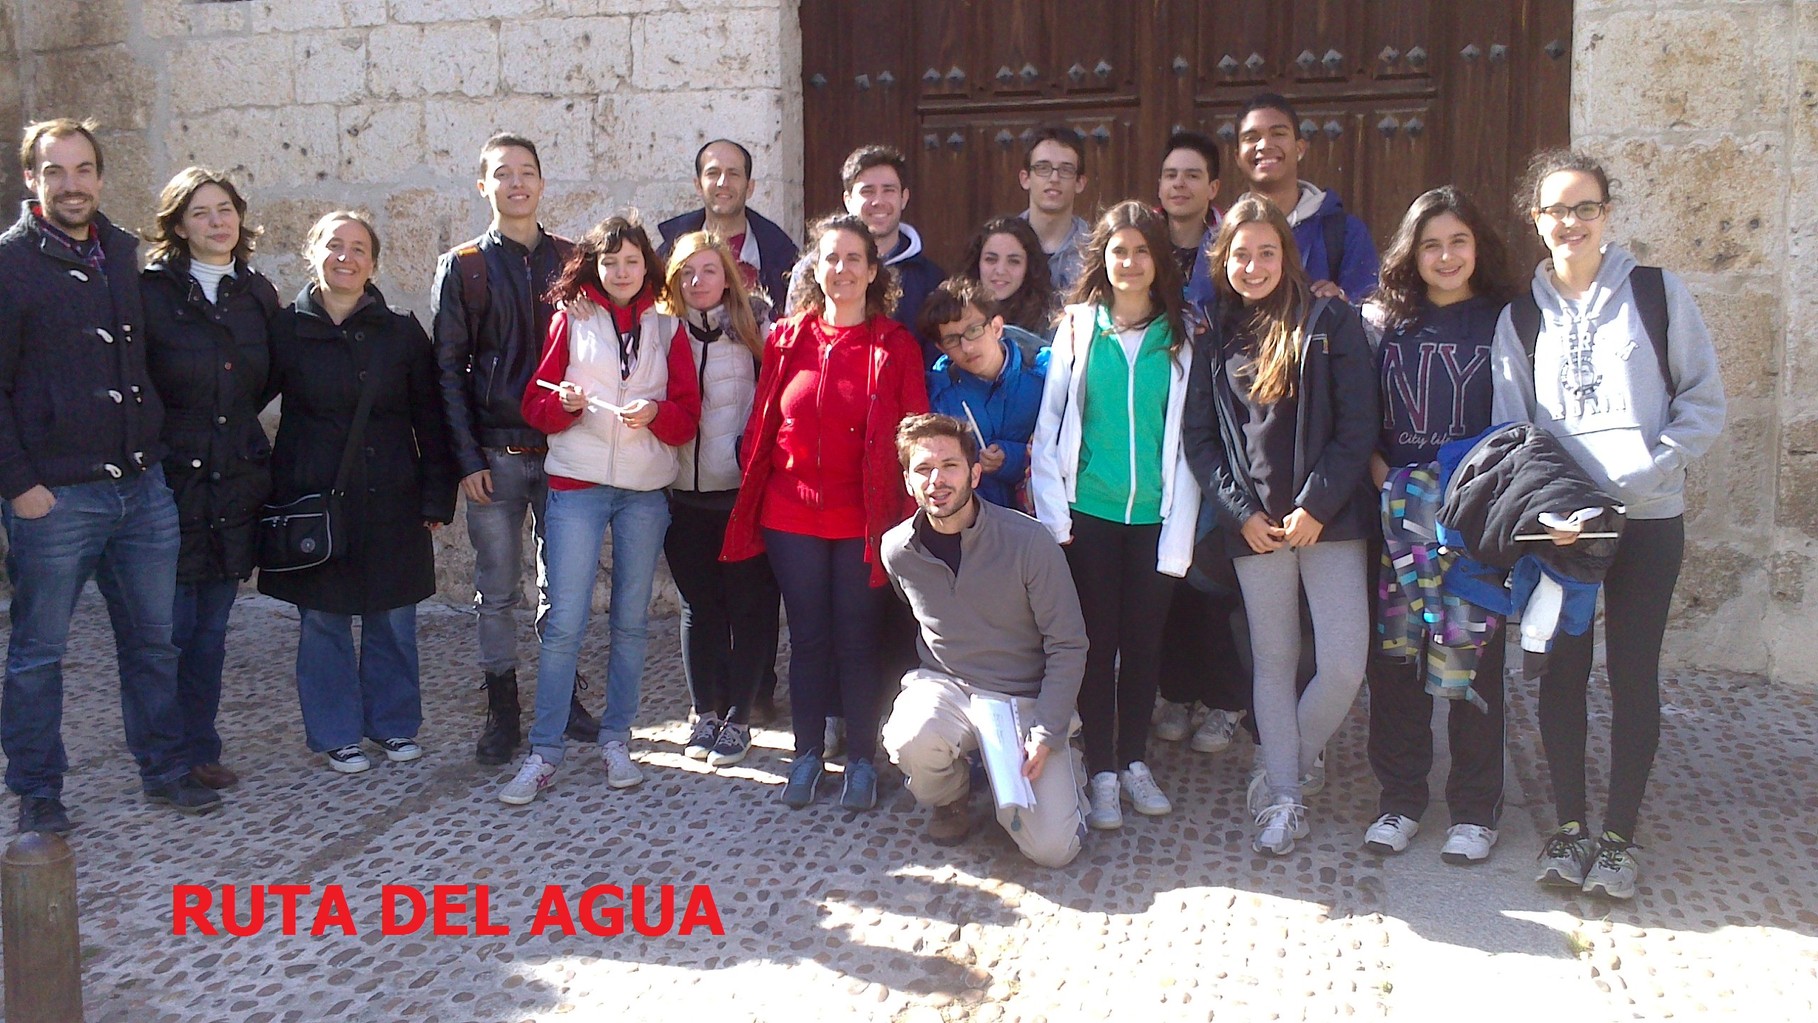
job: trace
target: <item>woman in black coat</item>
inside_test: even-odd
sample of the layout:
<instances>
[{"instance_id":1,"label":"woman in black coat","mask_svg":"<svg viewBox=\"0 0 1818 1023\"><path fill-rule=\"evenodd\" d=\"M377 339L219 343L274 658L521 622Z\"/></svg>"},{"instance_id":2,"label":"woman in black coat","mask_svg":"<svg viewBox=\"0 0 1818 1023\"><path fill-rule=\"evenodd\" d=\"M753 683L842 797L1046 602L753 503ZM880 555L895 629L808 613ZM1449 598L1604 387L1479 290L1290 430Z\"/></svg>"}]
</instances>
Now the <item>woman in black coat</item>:
<instances>
[{"instance_id":1,"label":"woman in black coat","mask_svg":"<svg viewBox=\"0 0 1818 1023\"><path fill-rule=\"evenodd\" d=\"M347 537L346 553L316 568L260 574L260 591L300 607L297 684L309 749L326 754L333 770L356 774L372 766L359 743L369 737L395 762L414 760L423 753L414 739L421 722L414 606L436 590L431 531L453 518L456 479L440 408L436 367L429 339L412 315L392 311L371 281L379 257L380 240L368 221L353 211L336 211L316 222L304 247L314 279L274 321L271 391L282 396L280 425L272 463L273 505L332 489L363 387L370 378L376 393L335 524ZM353 615L362 618L361 647L356 658L351 634Z\"/></svg>"},{"instance_id":2,"label":"woman in black coat","mask_svg":"<svg viewBox=\"0 0 1818 1023\"><path fill-rule=\"evenodd\" d=\"M141 277L149 372L164 405L164 473L179 510L181 537L172 639L179 651L178 698L184 759L195 781L217 790L237 783L236 774L220 764L222 744L214 723L221 698L226 628L238 587L253 571L253 527L269 489L270 444L258 420L269 369L269 321L280 303L271 282L247 265L258 231L245 223L247 202L224 175L197 166L180 171L162 190L151 242L150 260Z\"/></svg>"}]
</instances>

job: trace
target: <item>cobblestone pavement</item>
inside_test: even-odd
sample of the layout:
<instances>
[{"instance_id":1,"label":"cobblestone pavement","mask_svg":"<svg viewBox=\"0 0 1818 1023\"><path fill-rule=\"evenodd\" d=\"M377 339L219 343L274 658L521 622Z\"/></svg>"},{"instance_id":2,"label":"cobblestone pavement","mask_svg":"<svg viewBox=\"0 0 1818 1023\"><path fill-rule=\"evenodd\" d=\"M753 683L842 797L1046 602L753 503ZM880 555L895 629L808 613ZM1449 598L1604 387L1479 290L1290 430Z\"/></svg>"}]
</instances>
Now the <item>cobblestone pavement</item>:
<instances>
[{"instance_id":1,"label":"cobblestone pavement","mask_svg":"<svg viewBox=\"0 0 1818 1023\"><path fill-rule=\"evenodd\" d=\"M1291 856L1270 862L1250 853L1240 794L1252 752L1241 744L1215 757L1158 742L1150 760L1177 813L1093 836L1075 864L1053 872L1023 862L1003 834L987 828L958 850L939 850L920 837L925 817L887 770L880 809L864 816L838 810L832 784L808 812L779 804L787 733L761 729L753 757L719 776L681 755L686 707L672 619L656 620L636 747L648 781L635 791L610 791L591 746L578 750L543 799L517 810L494 800L511 769L476 767L470 752L484 698L474 688L472 618L429 604L420 617L427 757L352 777L331 774L303 745L292 680L295 612L259 597L243 597L235 612L221 720L229 764L245 779L223 812L194 821L144 804L124 745L106 620L92 591L83 601L66 666L67 801L75 814L89 1021L553 1021L571 1019L1140 1020L1682 1018L1732 1014L1767 1020L1813 1020L1818 998L1818 701L1740 677L1671 677L1661 750L1643 817L1643 892L1626 906L1545 891L1532 884L1532 861L1549 814L1530 685L1510 693L1510 784L1499 850L1475 870L1439 864L1445 809L1436 802L1414 847L1382 860L1360 849L1376 793L1365 762L1362 700L1331 747L1328 789L1310 799L1313 833ZM576 903L587 885L676 885L668 933L647 937L626 926L618 936L530 932L545 886L560 885ZM302 934L284 935L274 900L257 935L173 936L173 885L232 886L245 886L312 885L300 911ZM382 934L383 884L486 886L495 935ZM308 936L325 886L342 885L358 933ZM725 933L679 933L687 891L707 884ZM603 623L582 660L591 677L604 676ZM1607 728L1608 702L1597 696L1595 737ZM663 924L652 898L644 919Z\"/></svg>"}]
</instances>

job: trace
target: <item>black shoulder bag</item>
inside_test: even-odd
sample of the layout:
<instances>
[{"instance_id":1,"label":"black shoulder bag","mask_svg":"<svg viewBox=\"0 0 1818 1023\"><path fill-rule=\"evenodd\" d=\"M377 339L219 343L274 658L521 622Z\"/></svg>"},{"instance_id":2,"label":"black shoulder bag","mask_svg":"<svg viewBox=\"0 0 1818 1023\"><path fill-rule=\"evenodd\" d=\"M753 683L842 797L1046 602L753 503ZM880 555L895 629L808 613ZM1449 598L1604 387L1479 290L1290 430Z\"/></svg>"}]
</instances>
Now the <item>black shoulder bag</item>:
<instances>
[{"instance_id":1,"label":"black shoulder bag","mask_svg":"<svg viewBox=\"0 0 1818 1023\"><path fill-rule=\"evenodd\" d=\"M274 573L296 571L316 567L345 555L347 546L343 500L376 394L378 373L371 372L364 383L335 479L330 491L308 494L281 505L263 505L257 527L257 563L262 572Z\"/></svg>"}]
</instances>

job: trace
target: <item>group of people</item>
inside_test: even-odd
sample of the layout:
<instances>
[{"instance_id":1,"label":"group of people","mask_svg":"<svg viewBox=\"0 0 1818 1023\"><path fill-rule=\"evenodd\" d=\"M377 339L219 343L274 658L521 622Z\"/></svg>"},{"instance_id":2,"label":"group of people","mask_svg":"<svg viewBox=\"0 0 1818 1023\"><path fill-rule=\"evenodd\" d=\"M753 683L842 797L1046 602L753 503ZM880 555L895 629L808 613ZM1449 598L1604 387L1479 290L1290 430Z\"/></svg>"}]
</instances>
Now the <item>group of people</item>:
<instances>
[{"instance_id":1,"label":"group of people","mask_svg":"<svg viewBox=\"0 0 1818 1023\"><path fill-rule=\"evenodd\" d=\"M497 798L527 805L558 778L567 740L597 742L609 786L643 781L633 746L658 553L682 596L682 664L692 698L685 754L720 769L748 756L754 720L772 712L780 607L787 610L793 755L781 798L805 808L842 751L840 805L859 812L876 805L880 756L900 767L941 845L964 840L983 779L1009 836L1038 864L1069 863L1089 831L1173 810L1147 762L1151 736L1216 753L1247 727L1259 747L1246 795L1258 854L1284 856L1309 832L1307 801L1325 783L1324 749L1369 679L1369 759L1383 795L1362 840L1382 854L1407 850L1427 809L1433 692L1451 701L1446 861L1481 863L1495 844L1502 800L1504 620L1563 584L1566 604L1540 676L1540 720L1560 824L1542 849L1540 880L1626 899L1636 890L1635 828L1659 732L1658 658L1683 545L1683 472L1722 430L1724 396L1709 335L1685 286L1604 239L1614 201L1603 168L1579 152L1539 153L1516 199L1550 254L1524 286L1490 217L1450 185L1415 199L1380 260L1366 225L1297 170L1307 148L1288 100L1264 93L1242 112L1235 158L1250 188L1219 212L1220 146L1192 131L1168 139L1154 203L1126 199L1089 221L1073 212L1088 175L1084 140L1063 126L1032 132L1020 176L1030 207L980 227L956 276L942 274L907 223L907 162L890 146L861 146L841 167L845 211L811 223L802 246L751 208L752 155L729 139L703 145L693 165L702 207L647 231L635 216L613 216L573 243L541 228L542 165L531 139L496 134L480 150L478 188L493 213L488 231L440 258L427 333L372 286L381 241L358 212L327 213L307 237L310 280L287 307L248 261L255 237L244 198L224 175L189 167L165 186L142 272L130 237L98 214L102 155L88 126L64 119L29 126L20 155L33 198L0 246L0 471L14 596L1 727L22 830L63 830L60 661L78 588L96 578L116 627L127 732L149 798L189 812L213 810L234 779L213 728L235 588L258 567L260 589L301 609L296 675L307 744L340 773L422 755L414 605L435 590L431 533L466 499L487 710L475 758L514 767ZM1607 513L1591 533L1577 507L1459 532L1452 506L1552 486L1494 462L1511 422ZM1597 583L1602 585L1613 706L1609 807L1593 829L1585 789L1586 699ZM318 564L272 566L261 552L284 508L328 494L334 552ZM579 661L608 533L611 595L604 709L596 720L581 703ZM535 703L526 730L517 677L525 516L536 542ZM1536 537L1560 555L1503 564L1489 549ZM274 396L283 400L275 446L256 418ZM1000 769L1006 719L1021 781ZM1588 582L1559 566L1596 563Z\"/></svg>"}]
</instances>

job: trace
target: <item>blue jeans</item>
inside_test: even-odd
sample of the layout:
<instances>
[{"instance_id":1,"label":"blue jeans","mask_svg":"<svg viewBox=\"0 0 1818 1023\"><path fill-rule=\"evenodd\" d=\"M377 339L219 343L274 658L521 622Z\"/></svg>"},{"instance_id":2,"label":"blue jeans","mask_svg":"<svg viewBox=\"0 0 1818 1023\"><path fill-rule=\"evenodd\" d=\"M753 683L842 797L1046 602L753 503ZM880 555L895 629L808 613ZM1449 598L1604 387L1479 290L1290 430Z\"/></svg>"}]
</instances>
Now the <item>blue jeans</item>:
<instances>
[{"instance_id":1,"label":"blue jeans","mask_svg":"<svg viewBox=\"0 0 1818 1023\"><path fill-rule=\"evenodd\" d=\"M215 725L221 697L226 631L239 584L235 579L177 584L173 615L173 642L179 652L176 705L180 724L182 762L189 767L219 763L223 746Z\"/></svg>"},{"instance_id":2,"label":"blue jeans","mask_svg":"<svg viewBox=\"0 0 1818 1023\"><path fill-rule=\"evenodd\" d=\"M541 638L534 720L529 736L532 748L551 764L561 764L576 667L590 615L593 590L605 534L612 533L612 557L606 704L600 716L599 743L628 742L639 699L648 635L647 623L655 569L670 518L667 499L662 491L635 491L601 485L578 490L553 490L549 493L546 544L549 610Z\"/></svg>"},{"instance_id":3,"label":"blue jeans","mask_svg":"<svg viewBox=\"0 0 1818 1023\"><path fill-rule=\"evenodd\" d=\"M849 760L875 760L885 690L879 662L880 630L888 589L870 586L870 567L864 560L864 539L830 540L767 529L763 530L769 561L783 596L790 638L789 690L797 756L823 751L825 720L839 708L847 724L847 749Z\"/></svg>"},{"instance_id":4,"label":"blue jeans","mask_svg":"<svg viewBox=\"0 0 1818 1023\"><path fill-rule=\"evenodd\" d=\"M0 502L9 545L5 564L14 589L3 695L0 699L0 739L7 757L6 786L19 795L58 798L68 763L61 735L64 655L73 611L85 582L94 577L107 606L115 637L126 738L145 784L170 781L188 770L180 756L176 704L178 653L171 641L179 537L177 512L160 467L134 477L51 488L57 503L43 518L23 519L14 514L9 502Z\"/></svg>"},{"instance_id":5,"label":"blue jeans","mask_svg":"<svg viewBox=\"0 0 1818 1023\"><path fill-rule=\"evenodd\" d=\"M317 753L359 743L360 739L415 738L422 722L414 604L361 617L360 651L356 659L352 631L353 616L300 608L301 626L296 665L297 685L308 748Z\"/></svg>"},{"instance_id":6,"label":"blue jeans","mask_svg":"<svg viewBox=\"0 0 1818 1023\"><path fill-rule=\"evenodd\" d=\"M482 671L495 674L513 670L517 664L517 609L525 605L523 582L523 525L527 512L532 522L539 596L533 625L539 638L549 608L545 562L545 523L548 488L541 454L511 454L499 449L484 450L493 486L490 504L467 503L467 529L475 556L474 581L478 614L478 643Z\"/></svg>"}]
</instances>

